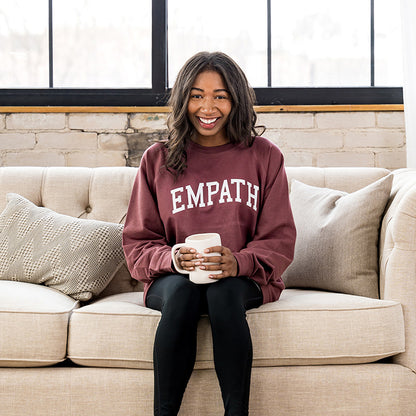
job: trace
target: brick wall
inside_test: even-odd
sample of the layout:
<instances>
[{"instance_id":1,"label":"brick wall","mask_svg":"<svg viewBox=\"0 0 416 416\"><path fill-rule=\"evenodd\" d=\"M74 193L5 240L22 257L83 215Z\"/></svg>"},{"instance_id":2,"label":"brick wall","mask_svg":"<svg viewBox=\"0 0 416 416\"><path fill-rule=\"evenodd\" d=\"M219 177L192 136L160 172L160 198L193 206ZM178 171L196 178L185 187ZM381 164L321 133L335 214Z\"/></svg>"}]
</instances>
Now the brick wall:
<instances>
[{"instance_id":1,"label":"brick wall","mask_svg":"<svg viewBox=\"0 0 416 416\"><path fill-rule=\"evenodd\" d=\"M35 165L40 166L138 166L143 151L153 142L166 137L166 113L54 113L0 113L0 165L5 166ZM406 166L404 118L403 111L369 111L369 112L259 113L258 123L266 126L267 130L264 136L276 143L284 153L287 166L374 166L392 169L401 168Z\"/></svg>"}]
</instances>

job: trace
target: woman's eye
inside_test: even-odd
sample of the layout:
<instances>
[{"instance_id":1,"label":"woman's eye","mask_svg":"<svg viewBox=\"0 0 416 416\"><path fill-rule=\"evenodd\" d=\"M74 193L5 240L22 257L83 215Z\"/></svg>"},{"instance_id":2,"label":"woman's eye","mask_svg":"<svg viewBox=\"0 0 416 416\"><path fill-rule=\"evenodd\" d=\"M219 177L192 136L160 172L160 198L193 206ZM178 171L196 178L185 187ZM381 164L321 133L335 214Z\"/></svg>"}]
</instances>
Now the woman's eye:
<instances>
[{"instance_id":1,"label":"woman's eye","mask_svg":"<svg viewBox=\"0 0 416 416\"><path fill-rule=\"evenodd\" d=\"M228 99L228 97L223 95L219 96L216 96L216 99L221 99L219 100L224 99Z\"/></svg>"},{"instance_id":2,"label":"woman's eye","mask_svg":"<svg viewBox=\"0 0 416 416\"><path fill-rule=\"evenodd\" d=\"M190 98L195 99L200 99L203 97L199 94L194 94L190 96L192 97Z\"/></svg>"}]
</instances>

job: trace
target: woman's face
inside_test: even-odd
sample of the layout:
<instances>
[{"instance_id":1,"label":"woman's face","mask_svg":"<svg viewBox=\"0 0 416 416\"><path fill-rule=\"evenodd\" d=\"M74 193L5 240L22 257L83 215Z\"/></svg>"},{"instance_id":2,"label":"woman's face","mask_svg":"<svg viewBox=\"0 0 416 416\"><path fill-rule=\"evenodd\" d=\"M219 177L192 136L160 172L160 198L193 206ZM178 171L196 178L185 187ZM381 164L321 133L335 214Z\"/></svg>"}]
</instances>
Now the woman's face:
<instances>
[{"instance_id":1,"label":"woman's face","mask_svg":"<svg viewBox=\"0 0 416 416\"><path fill-rule=\"evenodd\" d=\"M197 143L204 146L219 146L228 143L229 139L226 135L225 127L232 108L232 99L220 74L211 70L201 72L196 78L191 89L188 105L188 116L195 129L192 140Z\"/></svg>"}]
</instances>

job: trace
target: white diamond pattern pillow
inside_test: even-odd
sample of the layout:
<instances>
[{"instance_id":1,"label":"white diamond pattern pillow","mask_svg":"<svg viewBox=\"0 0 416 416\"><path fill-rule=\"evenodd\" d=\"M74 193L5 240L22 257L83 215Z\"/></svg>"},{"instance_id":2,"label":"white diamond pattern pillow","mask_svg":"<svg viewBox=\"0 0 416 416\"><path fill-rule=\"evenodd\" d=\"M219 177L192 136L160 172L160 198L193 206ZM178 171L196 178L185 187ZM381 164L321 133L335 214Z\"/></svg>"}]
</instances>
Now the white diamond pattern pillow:
<instances>
[{"instance_id":1,"label":"white diamond pattern pillow","mask_svg":"<svg viewBox=\"0 0 416 416\"><path fill-rule=\"evenodd\" d=\"M122 235L123 225L101 221L75 218L70 216L59 214L49 209L37 206L20 195L12 194L7 194L8 205L0 215L0 280L12 280L45 285L58 290L78 300L85 301L98 294L106 287L125 260L122 247Z\"/></svg>"}]
</instances>

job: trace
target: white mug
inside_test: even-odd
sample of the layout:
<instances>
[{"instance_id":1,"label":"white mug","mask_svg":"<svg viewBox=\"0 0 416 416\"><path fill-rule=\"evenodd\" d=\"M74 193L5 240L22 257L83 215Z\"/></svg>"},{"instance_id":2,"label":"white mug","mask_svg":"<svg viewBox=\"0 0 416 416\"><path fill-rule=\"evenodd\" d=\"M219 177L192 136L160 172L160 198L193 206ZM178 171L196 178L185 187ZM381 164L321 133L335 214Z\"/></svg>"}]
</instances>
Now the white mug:
<instances>
[{"instance_id":1,"label":"white mug","mask_svg":"<svg viewBox=\"0 0 416 416\"><path fill-rule=\"evenodd\" d=\"M204 284L216 282L218 280L207 277L210 275L223 273L221 270L213 271L201 270L198 266L191 272L180 268L176 263L176 259L175 255L178 249L185 246L193 249L207 257L216 256L220 255L220 253L204 253L204 249L216 246L221 246L221 236L217 233L203 233L201 234L194 234L187 237L186 236L185 243L178 243L173 246L171 252L174 266L177 271L182 274L189 274L192 282L199 284ZM205 265L214 264L212 263L202 263Z\"/></svg>"}]
</instances>

